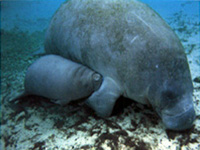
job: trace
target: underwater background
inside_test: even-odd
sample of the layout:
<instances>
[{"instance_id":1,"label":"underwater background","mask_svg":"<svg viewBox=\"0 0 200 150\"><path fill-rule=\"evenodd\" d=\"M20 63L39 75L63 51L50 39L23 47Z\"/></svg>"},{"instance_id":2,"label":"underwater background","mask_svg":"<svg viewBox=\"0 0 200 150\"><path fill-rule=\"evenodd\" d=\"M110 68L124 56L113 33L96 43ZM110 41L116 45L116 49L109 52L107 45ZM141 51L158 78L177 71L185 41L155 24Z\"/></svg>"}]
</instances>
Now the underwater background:
<instances>
[{"instance_id":1,"label":"underwater background","mask_svg":"<svg viewBox=\"0 0 200 150\"><path fill-rule=\"evenodd\" d=\"M197 117L191 130L180 132L175 132L165 129L160 119L152 109L140 104L126 100L128 104L124 104L123 109L119 109L120 103L117 107L114 115L105 120L98 117L83 103L73 103L64 107L52 104L46 99L39 97L28 97L28 101L22 102L19 106L8 102L11 98L19 93L23 90L24 77L27 69L37 58L41 57L41 54L44 50L44 39L45 33L52 16L59 7L65 0L30 0L25 1L21 0L2 0L1 5L1 71L1 145L0 149L10 150L47 149L64 149L68 150L73 149L107 149L141 149L145 150L154 149L169 149L173 150L178 149L188 149L193 150L200 149L200 40L199 25L200 27L199 14L199 1L181 0L177 1L173 0L141 0L156 11L171 27L179 37L185 49L187 55L192 77L194 88L194 103Z\"/></svg>"}]
</instances>

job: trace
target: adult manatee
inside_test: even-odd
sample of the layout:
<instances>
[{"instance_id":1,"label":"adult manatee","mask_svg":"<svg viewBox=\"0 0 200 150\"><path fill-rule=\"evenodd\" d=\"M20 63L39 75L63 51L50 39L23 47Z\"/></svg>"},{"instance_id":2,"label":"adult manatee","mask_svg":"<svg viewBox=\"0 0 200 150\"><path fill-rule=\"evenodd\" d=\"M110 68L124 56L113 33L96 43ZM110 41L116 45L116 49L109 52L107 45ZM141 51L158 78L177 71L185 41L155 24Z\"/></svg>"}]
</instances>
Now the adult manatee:
<instances>
[{"instance_id":1,"label":"adult manatee","mask_svg":"<svg viewBox=\"0 0 200 150\"><path fill-rule=\"evenodd\" d=\"M195 117L192 95L193 91L193 87L187 59L182 45L178 38L172 30L159 15L145 4L135 0L69 0L61 6L52 19L46 35L45 48L46 52L52 54L56 54L83 65L99 73L103 76L103 81L101 87L89 97L86 101L89 106L95 110L97 114L104 117L109 116L118 97L122 95L143 104L151 104L160 116L167 129L176 130L183 130L191 127Z\"/></svg>"}]
</instances>

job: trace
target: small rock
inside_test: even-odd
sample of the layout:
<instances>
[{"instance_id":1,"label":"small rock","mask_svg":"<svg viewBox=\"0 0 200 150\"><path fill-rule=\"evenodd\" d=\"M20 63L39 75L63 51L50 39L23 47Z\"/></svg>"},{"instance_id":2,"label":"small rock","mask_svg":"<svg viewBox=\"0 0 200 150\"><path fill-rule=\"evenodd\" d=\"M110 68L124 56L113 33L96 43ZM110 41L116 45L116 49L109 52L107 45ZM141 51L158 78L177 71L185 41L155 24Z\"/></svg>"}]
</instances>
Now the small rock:
<instances>
[{"instance_id":1,"label":"small rock","mask_svg":"<svg viewBox=\"0 0 200 150\"><path fill-rule=\"evenodd\" d=\"M200 76L199 76L193 79L195 80L192 81L199 83L200 83Z\"/></svg>"}]
</instances>

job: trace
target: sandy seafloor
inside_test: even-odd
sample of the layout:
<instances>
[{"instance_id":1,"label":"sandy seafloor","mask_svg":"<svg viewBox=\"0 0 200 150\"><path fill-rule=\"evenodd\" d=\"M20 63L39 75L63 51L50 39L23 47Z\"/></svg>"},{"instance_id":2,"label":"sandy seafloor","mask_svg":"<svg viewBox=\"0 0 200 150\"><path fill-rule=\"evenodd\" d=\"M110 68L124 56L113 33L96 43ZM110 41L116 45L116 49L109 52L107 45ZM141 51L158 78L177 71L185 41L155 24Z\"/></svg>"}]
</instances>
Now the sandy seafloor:
<instances>
[{"instance_id":1,"label":"sandy seafloor","mask_svg":"<svg viewBox=\"0 0 200 150\"><path fill-rule=\"evenodd\" d=\"M200 149L200 65L199 26L198 13L191 15L183 11L192 5L190 2L185 1L180 5L180 9L168 16L164 16L165 19L171 26L180 38L186 52L191 71L194 88L193 98L197 117L192 128L182 132L177 132L166 130L161 120L154 111L146 106L133 102L124 98L119 99L115 108L113 115L107 119L103 119L96 116L93 111L82 102L75 102L63 107L49 102L49 100L40 97L32 96L24 98L18 105L8 102L11 98L22 90L25 73L29 65L41 56L33 53L39 49L42 49L43 45L45 30L49 20L48 17L30 21L28 18L21 19L12 18L12 13L2 13L1 42L1 76L1 137L2 141L1 143L2 149L9 150L43 150L41 149L52 150L90 149L121 150L148 150L152 149L159 150L196 150ZM9 25L12 20L15 22L15 26ZM26 26L30 31L24 30ZM24 26L22 31L20 26ZM32 23L36 26L31 26Z\"/></svg>"}]
</instances>

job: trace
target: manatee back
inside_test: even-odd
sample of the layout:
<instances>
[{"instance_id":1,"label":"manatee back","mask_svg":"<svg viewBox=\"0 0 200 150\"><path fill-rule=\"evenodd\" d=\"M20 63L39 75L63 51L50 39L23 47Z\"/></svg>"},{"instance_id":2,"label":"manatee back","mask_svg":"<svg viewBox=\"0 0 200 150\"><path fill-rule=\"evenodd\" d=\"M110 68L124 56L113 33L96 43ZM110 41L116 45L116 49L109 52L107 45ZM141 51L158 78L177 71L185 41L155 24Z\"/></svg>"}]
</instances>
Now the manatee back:
<instances>
[{"instance_id":1,"label":"manatee back","mask_svg":"<svg viewBox=\"0 0 200 150\"><path fill-rule=\"evenodd\" d=\"M121 80L125 80L126 75L129 71L127 70L133 70L135 66L128 65L136 59L135 51L147 50L151 53L158 51L153 47L161 47L157 49L162 50L162 46L169 46L180 47L180 43L177 37L165 22L160 18L161 17L145 4L135 0L81 0L69 0L61 6L55 14L52 19L46 35L45 46L46 52L60 55L73 61L81 63L89 67L105 76L110 76L113 78L117 78Z\"/></svg>"}]
</instances>

